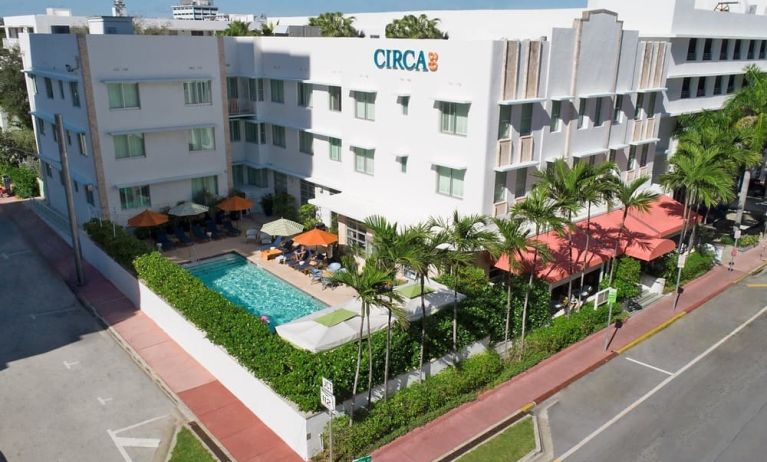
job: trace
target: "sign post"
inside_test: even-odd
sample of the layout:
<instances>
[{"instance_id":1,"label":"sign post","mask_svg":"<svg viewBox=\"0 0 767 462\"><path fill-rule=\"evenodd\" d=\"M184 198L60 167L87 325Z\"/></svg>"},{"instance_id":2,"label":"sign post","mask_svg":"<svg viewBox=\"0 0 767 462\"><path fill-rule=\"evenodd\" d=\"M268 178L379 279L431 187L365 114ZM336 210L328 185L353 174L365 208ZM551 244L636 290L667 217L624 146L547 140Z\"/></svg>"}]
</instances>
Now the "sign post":
<instances>
[{"instance_id":1,"label":"sign post","mask_svg":"<svg viewBox=\"0 0 767 462\"><path fill-rule=\"evenodd\" d=\"M617 302L617 289L613 288L608 288L608 313L607 328L609 328L611 321L611 317L613 305ZM610 337L610 333L607 329L605 336L604 347L605 352L608 348Z\"/></svg>"},{"instance_id":2,"label":"sign post","mask_svg":"<svg viewBox=\"0 0 767 462\"><path fill-rule=\"evenodd\" d=\"M322 405L328 410L330 418L329 425L329 446L330 460L334 461L333 452L333 447L332 418L333 420L336 404L333 392L333 382L323 377L322 378L322 384L320 390L320 396Z\"/></svg>"}]
</instances>

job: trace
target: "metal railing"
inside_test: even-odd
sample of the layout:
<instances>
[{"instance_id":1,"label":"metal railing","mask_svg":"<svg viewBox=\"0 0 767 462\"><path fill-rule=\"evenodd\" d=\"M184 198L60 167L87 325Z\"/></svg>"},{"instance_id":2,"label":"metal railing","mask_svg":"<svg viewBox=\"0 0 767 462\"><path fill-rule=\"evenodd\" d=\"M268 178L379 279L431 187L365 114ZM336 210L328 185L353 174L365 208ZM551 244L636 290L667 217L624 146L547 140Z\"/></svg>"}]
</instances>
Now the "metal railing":
<instances>
[{"instance_id":1,"label":"metal railing","mask_svg":"<svg viewBox=\"0 0 767 462\"><path fill-rule=\"evenodd\" d=\"M231 98L228 103L229 115L255 114L255 107L252 102L246 99L236 98Z\"/></svg>"}]
</instances>

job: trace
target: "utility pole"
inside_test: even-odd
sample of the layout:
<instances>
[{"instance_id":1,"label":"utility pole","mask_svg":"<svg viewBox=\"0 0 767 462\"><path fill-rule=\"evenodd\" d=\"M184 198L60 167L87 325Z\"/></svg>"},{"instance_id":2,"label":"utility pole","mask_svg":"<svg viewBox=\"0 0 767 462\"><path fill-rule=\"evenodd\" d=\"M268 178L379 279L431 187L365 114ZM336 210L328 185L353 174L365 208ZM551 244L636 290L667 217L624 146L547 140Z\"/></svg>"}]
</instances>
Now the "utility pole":
<instances>
[{"instance_id":1,"label":"utility pole","mask_svg":"<svg viewBox=\"0 0 767 462\"><path fill-rule=\"evenodd\" d=\"M70 173L66 143L66 135L64 127L63 118L61 114L55 114L55 121L60 159L62 167L62 174L64 178L64 186L72 240L77 280L77 285L81 286L85 284L81 255L81 249L79 236L79 232L73 194L71 177Z\"/></svg>"}]
</instances>

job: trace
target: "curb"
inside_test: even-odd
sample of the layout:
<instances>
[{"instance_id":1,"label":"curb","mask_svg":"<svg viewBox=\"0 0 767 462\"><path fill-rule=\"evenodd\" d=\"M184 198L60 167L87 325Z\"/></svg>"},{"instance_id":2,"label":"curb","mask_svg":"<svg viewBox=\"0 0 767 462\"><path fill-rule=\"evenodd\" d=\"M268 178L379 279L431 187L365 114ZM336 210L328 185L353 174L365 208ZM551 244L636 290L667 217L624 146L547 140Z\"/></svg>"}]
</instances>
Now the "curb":
<instances>
[{"instance_id":1,"label":"curb","mask_svg":"<svg viewBox=\"0 0 767 462\"><path fill-rule=\"evenodd\" d=\"M531 402L527 404L508 417L501 421L488 427L484 430L476 437L452 449L446 453L434 459L433 462L451 462L503 431L513 424L520 420L526 416L530 415L530 411L534 408L535 404Z\"/></svg>"},{"instance_id":2,"label":"curb","mask_svg":"<svg viewBox=\"0 0 767 462\"><path fill-rule=\"evenodd\" d=\"M655 335L659 332L665 329L682 317L686 315L688 311L682 310L677 314L641 335L622 347L614 351L617 355L621 354ZM701 305L706 302L704 301Z\"/></svg>"},{"instance_id":3,"label":"curb","mask_svg":"<svg viewBox=\"0 0 767 462\"><path fill-rule=\"evenodd\" d=\"M534 400L534 404L541 403L548 399L574 382L605 364L619 355L615 352L611 351L606 353L606 356L597 361L585 368L566 380L553 387L540 395Z\"/></svg>"}]
</instances>

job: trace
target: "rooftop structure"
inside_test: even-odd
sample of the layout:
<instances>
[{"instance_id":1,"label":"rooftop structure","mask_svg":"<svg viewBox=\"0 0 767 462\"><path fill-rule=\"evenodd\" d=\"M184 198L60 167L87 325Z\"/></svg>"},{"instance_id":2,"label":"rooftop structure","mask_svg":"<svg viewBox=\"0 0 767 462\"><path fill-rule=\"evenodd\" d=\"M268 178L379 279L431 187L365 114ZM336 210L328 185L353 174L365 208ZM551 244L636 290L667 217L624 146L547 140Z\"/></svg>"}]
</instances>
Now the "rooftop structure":
<instances>
[{"instance_id":1,"label":"rooftop structure","mask_svg":"<svg viewBox=\"0 0 767 462\"><path fill-rule=\"evenodd\" d=\"M172 6L173 19L186 20L193 20L197 21L206 20L213 20L217 19L218 7L214 6L212 0L181 0L179 4Z\"/></svg>"}]
</instances>

